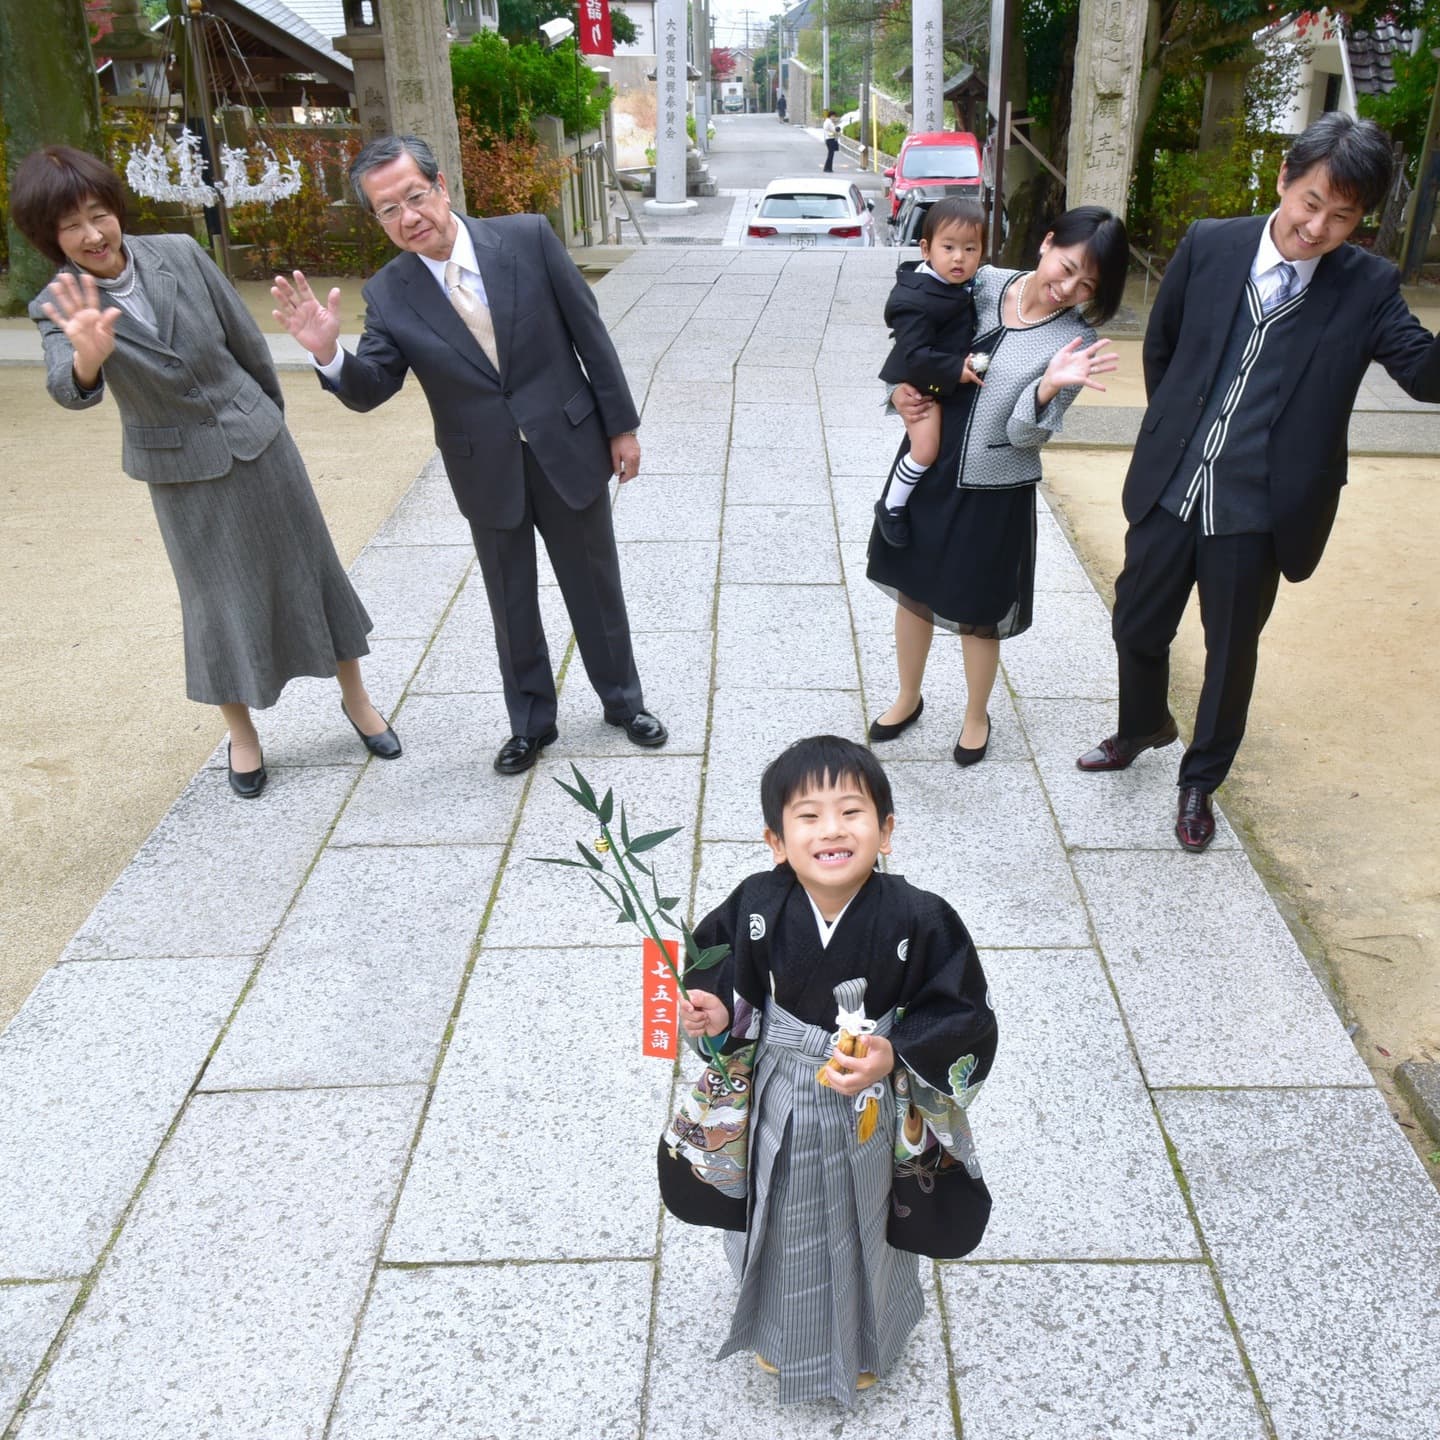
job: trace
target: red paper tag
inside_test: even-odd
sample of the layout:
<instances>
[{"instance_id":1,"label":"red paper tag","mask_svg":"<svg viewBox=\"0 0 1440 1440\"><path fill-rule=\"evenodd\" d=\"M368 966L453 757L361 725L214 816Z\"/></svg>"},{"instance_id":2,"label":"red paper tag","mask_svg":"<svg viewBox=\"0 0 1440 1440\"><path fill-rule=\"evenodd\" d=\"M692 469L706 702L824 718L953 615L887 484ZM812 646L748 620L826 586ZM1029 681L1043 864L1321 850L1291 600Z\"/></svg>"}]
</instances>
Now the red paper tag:
<instances>
[{"instance_id":1,"label":"red paper tag","mask_svg":"<svg viewBox=\"0 0 1440 1440\"><path fill-rule=\"evenodd\" d=\"M642 1053L646 1056L674 1059L677 1054L678 1008L678 985L654 941L648 938L643 941L642 956L643 1038ZM678 958L678 941L665 941L665 948L673 963Z\"/></svg>"},{"instance_id":2,"label":"red paper tag","mask_svg":"<svg viewBox=\"0 0 1440 1440\"><path fill-rule=\"evenodd\" d=\"M609 0L578 0L577 9L580 49L583 54L614 56Z\"/></svg>"}]
</instances>

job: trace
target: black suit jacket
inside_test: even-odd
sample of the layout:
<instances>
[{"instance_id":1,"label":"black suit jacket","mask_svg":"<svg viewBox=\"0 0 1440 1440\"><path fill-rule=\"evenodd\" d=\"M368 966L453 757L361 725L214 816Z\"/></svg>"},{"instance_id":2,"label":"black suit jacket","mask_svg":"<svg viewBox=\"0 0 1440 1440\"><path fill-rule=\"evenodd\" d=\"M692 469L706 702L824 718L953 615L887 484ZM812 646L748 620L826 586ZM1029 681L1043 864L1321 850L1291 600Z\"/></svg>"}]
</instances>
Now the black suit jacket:
<instances>
[{"instance_id":1,"label":"black suit jacket","mask_svg":"<svg viewBox=\"0 0 1440 1440\"><path fill-rule=\"evenodd\" d=\"M940 397L949 396L960 383L964 362L975 336L976 315L972 289L917 273L914 262L903 262L897 273L897 279L885 307L884 318L893 333L894 345L880 373L881 380L892 385L906 380L918 389Z\"/></svg>"},{"instance_id":2,"label":"black suit jacket","mask_svg":"<svg viewBox=\"0 0 1440 1440\"><path fill-rule=\"evenodd\" d=\"M346 354L338 385L321 379L350 408L366 412L393 396L412 371L425 391L436 437L461 513L485 527L508 529L522 522L524 501L522 432L548 480L572 509L583 509L604 493L612 472L609 438L637 429L639 418L619 360L587 283L543 216L519 215L482 220L459 217L471 234L494 325L501 370L497 373L424 263L410 252L392 259L364 288L367 321L355 355Z\"/></svg>"},{"instance_id":3,"label":"black suit jacket","mask_svg":"<svg viewBox=\"0 0 1440 1440\"><path fill-rule=\"evenodd\" d=\"M1292 356L1279 396L1269 443L1269 480L1276 549L1281 571L1291 582L1306 579L1319 564L1347 477L1347 430L1358 388L1371 361L1378 361L1410 396L1440 403L1440 346L1410 313L1399 293L1399 272L1391 264L1347 243L1321 259L1287 339ZM1154 507L1169 482L1199 422L1268 217L1200 221L1191 226L1166 271L1147 328L1143 352L1148 404L1122 495L1126 519L1135 524Z\"/></svg>"}]
</instances>

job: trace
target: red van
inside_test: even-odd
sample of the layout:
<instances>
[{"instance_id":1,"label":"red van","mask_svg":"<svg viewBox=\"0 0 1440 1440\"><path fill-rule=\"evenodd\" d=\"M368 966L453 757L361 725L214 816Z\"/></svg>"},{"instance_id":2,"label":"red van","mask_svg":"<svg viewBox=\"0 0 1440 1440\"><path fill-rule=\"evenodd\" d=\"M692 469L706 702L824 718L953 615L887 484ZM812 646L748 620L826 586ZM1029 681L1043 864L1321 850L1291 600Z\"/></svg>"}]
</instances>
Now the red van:
<instances>
[{"instance_id":1,"label":"red van","mask_svg":"<svg viewBox=\"0 0 1440 1440\"><path fill-rule=\"evenodd\" d=\"M890 220L895 220L904 193L917 186L943 184L957 194L968 195L973 187L973 198L981 201L983 188L980 146L974 134L960 130L911 134L904 140L895 166L886 168L883 173L888 185L886 193L890 196Z\"/></svg>"}]
</instances>

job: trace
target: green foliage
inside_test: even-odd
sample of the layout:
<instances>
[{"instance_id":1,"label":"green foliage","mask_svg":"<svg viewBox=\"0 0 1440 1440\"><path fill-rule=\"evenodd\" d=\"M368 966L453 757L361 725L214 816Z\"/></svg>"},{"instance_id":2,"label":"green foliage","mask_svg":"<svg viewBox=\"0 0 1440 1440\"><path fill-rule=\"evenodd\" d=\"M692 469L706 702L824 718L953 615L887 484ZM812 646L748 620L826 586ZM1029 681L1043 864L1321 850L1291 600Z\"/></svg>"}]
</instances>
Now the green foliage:
<instances>
[{"instance_id":1,"label":"green foliage","mask_svg":"<svg viewBox=\"0 0 1440 1440\"><path fill-rule=\"evenodd\" d=\"M1412 56L1397 55L1392 59L1396 82L1393 91L1383 95L1364 95L1357 97L1357 106L1362 117L1373 120L1405 146L1407 174L1413 184L1416 178L1433 96L1440 79L1440 63L1430 51L1440 40L1440 4L1435 4L1436 18L1426 26L1424 41L1418 53Z\"/></svg>"},{"instance_id":2,"label":"green foliage","mask_svg":"<svg viewBox=\"0 0 1440 1440\"><path fill-rule=\"evenodd\" d=\"M1061 80L1072 72L1076 27L1078 23L1079 0L1022 0L1019 18L1020 38L1024 48L1029 112L1040 126L1050 128L1060 120L1068 121L1069 91ZM1057 101L1063 89L1064 114L1057 114Z\"/></svg>"},{"instance_id":3,"label":"green foliage","mask_svg":"<svg viewBox=\"0 0 1440 1440\"><path fill-rule=\"evenodd\" d=\"M596 84L595 73L581 62L573 39L550 51L535 43L509 45L494 32L481 32L468 45L451 47L452 80L457 108L467 110L479 131L508 140L530 136L534 117L545 113L561 117L568 133L574 134L597 128L614 92Z\"/></svg>"},{"instance_id":4,"label":"green foliage","mask_svg":"<svg viewBox=\"0 0 1440 1440\"><path fill-rule=\"evenodd\" d=\"M1167 150L1155 153L1151 199L1152 207L1145 232L1155 250L1171 251L1190 224L1198 218L1246 216L1271 209L1275 198L1275 179L1288 144L1287 137L1255 135L1241 123L1221 127L1221 142L1209 151Z\"/></svg>"},{"instance_id":5,"label":"green foliage","mask_svg":"<svg viewBox=\"0 0 1440 1440\"><path fill-rule=\"evenodd\" d=\"M458 115L461 162L468 208L472 214L488 216L523 213L546 213L558 207L562 183L569 169L565 161L542 150L532 134L524 134L509 138L480 132L468 113L462 110Z\"/></svg>"}]
</instances>

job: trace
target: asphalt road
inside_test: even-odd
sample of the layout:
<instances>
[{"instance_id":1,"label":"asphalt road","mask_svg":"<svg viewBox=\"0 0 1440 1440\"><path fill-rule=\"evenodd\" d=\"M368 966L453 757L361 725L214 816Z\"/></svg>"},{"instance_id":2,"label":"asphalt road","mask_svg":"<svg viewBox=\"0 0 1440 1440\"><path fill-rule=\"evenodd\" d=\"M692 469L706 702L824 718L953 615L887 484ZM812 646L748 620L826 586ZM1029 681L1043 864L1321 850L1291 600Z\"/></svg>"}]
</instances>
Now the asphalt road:
<instances>
[{"instance_id":1,"label":"asphalt road","mask_svg":"<svg viewBox=\"0 0 1440 1440\"><path fill-rule=\"evenodd\" d=\"M819 172L825 159L824 143L802 125L779 122L773 114L736 115L714 115L715 135L708 158L712 175L721 189L760 189L777 177L789 174L806 175ZM884 184L880 176L859 169L855 161L841 152L836 161L835 171L853 177L862 191L879 196Z\"/></svg>"}]
</instances>

